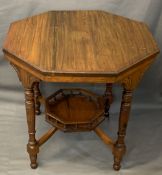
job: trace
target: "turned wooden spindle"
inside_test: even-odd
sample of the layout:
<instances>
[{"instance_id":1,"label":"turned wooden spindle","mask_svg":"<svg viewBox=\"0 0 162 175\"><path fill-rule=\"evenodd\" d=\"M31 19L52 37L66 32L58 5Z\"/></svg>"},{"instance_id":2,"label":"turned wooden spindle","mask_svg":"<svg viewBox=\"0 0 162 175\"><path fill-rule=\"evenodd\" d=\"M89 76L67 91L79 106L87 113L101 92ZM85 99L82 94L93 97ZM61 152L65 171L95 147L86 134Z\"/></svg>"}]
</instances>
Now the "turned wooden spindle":
<instances>
[{"instance_id":1,"label":"turned wooden spindle","mask_svg":"<svg viewBox=\"0 0 162 175\"><path fill-rule=\"evenodd\" d=\"M39 147L36 140L35 135L36 131L35 130L35 109L34 92L32 87L30 88L25 88L25 99L26 111L28 127L29 140L27 146L27 150L29 154L31 162L31 168L37 168L37 154L39 151Z\"/></svg>"},{"instance_id":2,"label":"turned wooden spindle","mask_svg":"<svg viewBox=\"0 0 162 175\"><path fill-rule=\"evenodd\" d=\"M35 105L35 111L36 115L40 115L41 113L40 108L41 104L39 98L41 97L41 93L39 87L39 82L36 82L34 85L34 91Z\"/></svg>"},{"instance_id":3,"label":"turned wooden spindle","mask_svg":"<svg viewBox=\"0 0 162 175\"><path fill-rule=\"evenodd\" d=\"M113 100L112 87L112 83L107 83L106 86L105 95L104 93L105 103L105 114L104 112L105 117L109 118L109 110Z\"/></svg>"},{"instance_id":4,"label":"turned wooden spindle","mask_svg":"<svg viewBox=\"0 0 162 175\"><path fill-rule=\"evenodd\" d=\"M126 150L125 141L124 141L126 133L127 124L128 122L129 116L131 105L132 95L132 91L130 90L124 89L122 99L120 113L119 122L118 137L116 143L115 143L113 152L114 156L114 163L113 167L115 170L119 170L121 166L120 163L124 154Z\"/></svg>"}]
</instances>

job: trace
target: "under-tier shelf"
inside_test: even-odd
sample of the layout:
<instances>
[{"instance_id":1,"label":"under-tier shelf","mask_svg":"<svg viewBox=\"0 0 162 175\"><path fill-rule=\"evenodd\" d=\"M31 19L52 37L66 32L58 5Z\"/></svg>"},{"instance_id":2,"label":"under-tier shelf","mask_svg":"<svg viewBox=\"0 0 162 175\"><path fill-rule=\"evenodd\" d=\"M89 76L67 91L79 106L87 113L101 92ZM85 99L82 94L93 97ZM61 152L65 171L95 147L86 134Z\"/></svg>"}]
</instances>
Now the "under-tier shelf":
<instances>
[{"instance_id":1,"label":"under-tier shelf","mask_svg":"<svg viewBox=\"0 0 162 175\"><path fill-rule=\"evenodd\" d=\"M65 132L84 131L88 131L92 130L98 126L104 119L104 101L103 97L97 95L91 92L84 89L60 89L52 95L46 99L46 121L48 122L59 129Z\"/></svg>"}]
</instances>

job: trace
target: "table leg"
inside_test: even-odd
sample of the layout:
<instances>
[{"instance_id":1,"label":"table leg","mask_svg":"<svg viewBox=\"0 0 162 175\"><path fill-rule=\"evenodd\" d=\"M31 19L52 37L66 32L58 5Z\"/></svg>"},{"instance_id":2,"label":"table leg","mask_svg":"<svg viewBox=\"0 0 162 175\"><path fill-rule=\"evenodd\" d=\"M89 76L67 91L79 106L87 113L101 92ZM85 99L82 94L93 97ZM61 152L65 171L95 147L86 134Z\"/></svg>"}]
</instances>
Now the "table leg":
<instances>
[{"instance_id":1,"label":"table leg","mask_svg":"<svg viewBox=\"0 0 162 175\"><path fill-rule=\"evenodd\" d=\"M106 86L105 96L104 94L105 98L105 115L104 113L105 117L109 118L109 113L110 105L111 105L113 100L112 87L112 83L107 83Z\"/></svg>"},{"instance_id":2,"label":"table leg","mask_svg":"<svg viewBox=\"0 0 162 175\"><path fill-rule=\"evenodd\" d=\"M40 103L39 98L41 95L41 93L39 87L39 82L36 82L34 85L34 91L35 105L35 111L36 115L40 115L41 113L40 108L41 104Z\"/></svg>"},{"instance_id":3,"label":"table leg","mask_svg":"<svg viewBox=\"0 0 162 175\"><path fill-rule=\"evenodd\" d=\"M35 137L35 132L36 134L35 127L35 107L34 94L33 87L27 88L25 88L25 102L26 108L27 122L28 126L29 140L27 146L27 150L29 154L31 163L31 168L37 168L37 154L39 151L39 147Z\"/></svg>"},{"instance_id":4,"label":"table leg","mask_svg":"<svg viewBox=\"0 0 162 175\"><path fill-rule=\"evenodd\" d=\"M27 146L27 151L28 151L31 163L31 168L37 168L37 155L39 151L39 146L37 141L35 137L35 132L36 134L35 127L35 105L34 88L35 84L37 84L40 80L33 76L29 73L13 64L11 64L17 73L18 76L20 81L21 81L24 88L25 99L26 113L27 118L28 130L29 138Z\"/></svg>"},{"instance_id":5,"label":"table leg","mask_svg":"<svg viewBox=\"0 0 162 175\"><path fill-rule=\"evenodd\" d=\"M126 148L124 140L125 138L127 125L129 117L130 110L131 106L132 94L132 90L127 90L125 87L124 89L122 99L120 113L119 121L118 138L114 146L113 155L114 153L114 163L113 167L115 170L119 170L121 166L120 165L121 159L122 161L122 156L123 156L126 150Z\"/></svg>"}]
</instances>

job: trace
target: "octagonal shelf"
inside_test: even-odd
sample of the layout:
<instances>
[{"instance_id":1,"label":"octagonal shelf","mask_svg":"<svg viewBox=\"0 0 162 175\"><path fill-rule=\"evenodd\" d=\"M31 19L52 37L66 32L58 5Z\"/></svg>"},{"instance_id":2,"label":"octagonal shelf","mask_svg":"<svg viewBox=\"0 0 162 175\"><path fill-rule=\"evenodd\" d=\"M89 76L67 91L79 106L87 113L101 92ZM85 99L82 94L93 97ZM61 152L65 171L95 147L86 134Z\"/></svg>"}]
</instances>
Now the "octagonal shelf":
<instances>
[{"instance_id":1,"label":"octagonal shelf","mask_svg":"<svg viewBox=\"0 0 162 175\"><path fill-rule=\"evenodd\" d=\"M91 92L84 89L60 89L52 95L46 99L46 121L56 127L65 132L85 131L89 131L94 129L96 127L105 119L104 114L104 101L103 97L97 95Z\"/></svg>"}]
</instances>

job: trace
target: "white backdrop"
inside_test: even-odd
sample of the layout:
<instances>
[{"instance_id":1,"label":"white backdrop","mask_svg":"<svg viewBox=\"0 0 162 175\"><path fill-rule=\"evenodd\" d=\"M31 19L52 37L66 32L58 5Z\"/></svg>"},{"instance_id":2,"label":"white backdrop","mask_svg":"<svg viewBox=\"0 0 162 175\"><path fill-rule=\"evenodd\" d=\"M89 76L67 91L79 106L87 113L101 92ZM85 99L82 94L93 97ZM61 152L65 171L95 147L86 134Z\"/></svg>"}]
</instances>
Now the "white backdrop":
<instances>
[{"instance_id":1,"label":"white backdrop","mask_svg":"<svg viewBox=\"0 0 162 175\"><path fill-rule=\"evenodd\" d=\"M26 124L25 111L23 103L24 99L21 86L15 73L4 59L0 50L0 175L12 174L13 175L31 174L48 175L52 174L63 175L83 174L104 175L110 174L119 175L117 174L126 175L162 175L162 98L162 59L160 54L153 65L145 75L135 95L131 117L128 129L127 142L128 150L122 164L122 169L118 172L112 171L112 165L113 159L111 153L103 143L92 133L83 133L66 135L59 132L45 145L42 148L38 158L40 165L36 171L29 168L28 156L25 150L25 145L27 141L27 129ZM1 47L10 23L16 20L42 12L50 10L95 9L101 9L134 19L146 22L150 27L151 31L156 39L162 51L162 0L0 0L0 47ZM115 139L116 134L119 106L119 93L121 89L115 86L116 103L115 101L111 110L111 122L105 121L102 127ZM46 85L42 84L42 92L46 94L66 84L54 84ZM38 135L46 130L50 127L45 123L42 115L38 119L37 126L39 126ZM76 86L83 86L100 93L105 89L103 85L83 85Z\"/></svg>"}]
</instances>

